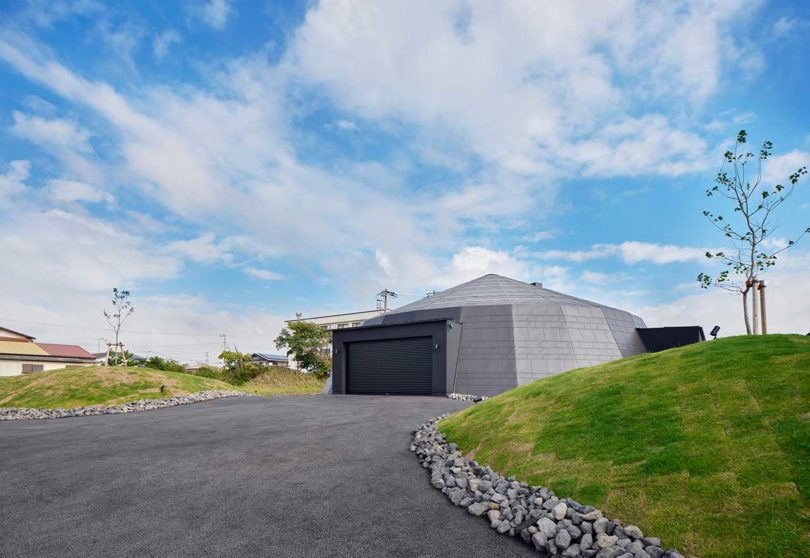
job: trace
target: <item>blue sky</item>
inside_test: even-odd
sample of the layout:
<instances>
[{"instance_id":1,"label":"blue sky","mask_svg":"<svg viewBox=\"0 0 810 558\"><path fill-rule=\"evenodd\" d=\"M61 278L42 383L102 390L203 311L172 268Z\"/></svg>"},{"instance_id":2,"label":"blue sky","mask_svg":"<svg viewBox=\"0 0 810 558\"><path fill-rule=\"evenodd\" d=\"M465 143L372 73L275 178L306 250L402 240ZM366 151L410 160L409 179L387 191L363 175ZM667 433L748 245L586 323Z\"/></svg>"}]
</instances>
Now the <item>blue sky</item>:
<instances>
[{"instance_id":1,"label":"blue sky","mask_svg":"<svg viewBox=\"0 0 810 558\"><path fill-rule=\"evenodd\" d=\"M0 277L0 323L51 341L77 342L93 349L107 333L101 311L113 286L131 289L136 307L126 340L135 349L196 361L216 353L222 332L240 351L270 350L284 318L373 308L375 293L386 287L401 293L400 304L489 272L541 282L552 288L637 312L651 325L720 323L728 333L741 331L738 302L722 292L701 292L693 278L708 267L701 254L724 244L703 217L704 194L738 128L746 128L752 141L773 140L776 154L765 170L766 179L779 181L810 160L810 39L810 24L800 3L755 1L603 2L287 2L222 0L169 2L9 1L0 9L0 255L7 265ZM770 275L770 317L774 331L810 331L810 245L785 257ZM776 244L810 224L810 183L805 181L779 219Z\"/></svg>"}]
</instances>

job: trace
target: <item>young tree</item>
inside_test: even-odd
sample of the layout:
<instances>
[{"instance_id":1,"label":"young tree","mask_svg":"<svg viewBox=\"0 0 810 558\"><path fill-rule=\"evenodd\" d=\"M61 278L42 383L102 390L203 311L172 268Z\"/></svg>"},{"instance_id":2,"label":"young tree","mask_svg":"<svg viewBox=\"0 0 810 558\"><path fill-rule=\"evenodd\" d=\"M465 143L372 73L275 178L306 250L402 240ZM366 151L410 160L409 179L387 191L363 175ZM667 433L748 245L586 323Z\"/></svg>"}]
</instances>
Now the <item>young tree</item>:
<instances>
[{"instance_id":1,"label":"young tree","mask_svg":"<svg viewBox=\"0 0 810 558\"><path fill-rule=\"evenodd\" d=\"M296 321L290 323L288 327L283 329L275 341L276 346L281 349L287 348L287 356L292 356L301 368L315 374L318 378L327 376L331 367L331 360L323 354L328 345L331 335L329 331L324 329L319 325L311 322Z\"/></svg>"},{"instance_id":2,"label":"young tree","mask_svg":"<svg viewBox=\"0 0 810 558\"><path fill-rule=\"evenodd\" d=\"M264 365L252 361L250 354L227 350L221 353L219 357L224 363L222 374L224 380L235 385L240 385L258 376L265 371Z\"/></svg>"},{"instance_id":3,"label":"young tree","mask_svg":"<svg viewBox=\"0 0 810 558\"><path fill-rule=\"evenodd\" d=\"M112 307L109 311L104 309L104 315L108 322L114 333L115 345L115 363L117 366L119 362L120 344L119 337L122 328L125 322L134 311L134 307L129 299L131 293L127 290L120 290L113 287L113 294Z\"/></svg>"},{"instance_id":4,"label":"young tree","mask_svg":"<svg viewBox=\"0 0 810 558\"><path fill-rule=\"evenodd\" d=\"M730 244L728 251L706 252L707 259L719 260L725 268L715 278L706 273L700 273L697 278L702 288L716 286L742 295L744 323L748 334L753 333L749 310L748 296L753 288L752 303L756 315L758 290L762 287L759 276L776 264L778 255L789 248L810 231L810 227L806 228L796 237L779 246L767 241L772 239L777 226L773 221L775 211L790 199L800 178L807 173L806 167L801 167L788 177L788 185L777 184L773 185L763 184L763 163L771 156L773 145L769 140L764 142L757 155L746 150L747 133L742 129L737 136L734 151L725 151L723 166L717 175L714 186L706 190L706 197L721 196L727 200L732 211L728 218L721 214L706 210L702 212L724 236ZM757 332L757 318L755 314L753 332Z\"/></svg>"}]
</instances>

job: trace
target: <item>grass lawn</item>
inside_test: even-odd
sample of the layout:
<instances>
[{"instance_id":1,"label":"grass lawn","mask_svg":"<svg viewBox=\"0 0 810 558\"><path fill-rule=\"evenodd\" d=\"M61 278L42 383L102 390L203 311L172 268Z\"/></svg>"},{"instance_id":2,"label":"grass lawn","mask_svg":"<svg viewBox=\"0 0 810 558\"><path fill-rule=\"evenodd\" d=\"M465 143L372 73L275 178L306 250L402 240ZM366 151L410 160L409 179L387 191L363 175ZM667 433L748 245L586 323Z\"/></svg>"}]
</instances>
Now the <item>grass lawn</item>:
<instances>
[{"instance_id":1,"label":"grass lawn","mask_svg":"<svg viewBox=\"0 0 810 558\"><path fill-rule=\"evenodd\" d=\"M771 335L722 339L653 354L645 354L594 367L576 370L511 390L442 421L440 429L470 455L504 473L535 484L550 487L560 495L602 508L608 515L641 527L643 531L686 553L704 557L810 557L810 337Z\"/></svg>"},{"instance_id":2,"label":"grass lawn","mask_svg":"<svg viewBox=\"0 0 810 558\"><path fill-rule=\"evenodd\" d=\"M325 385L326 380L317 378L312 375L286 368L276 367L269 367L264 373L238 388L243 391L263 395L319 394Z\"/></svg>"},{"instance_id":3,"label":"grass lawn","mask_svg":"<svg viewBox=\"0 0 810 558\"><path fill-rule=\"evenodd\" d=\"M6 377L0 377L0 407L69 408L82 406L99 405L107 406L120 404L135 400L159 398L210 390L238 390L235 386L219 381L182 373L162 371L144 368L106 367L88 366ZM160 392L161 385L165 386L164 394Z\"/></svg>"}]
</instances>

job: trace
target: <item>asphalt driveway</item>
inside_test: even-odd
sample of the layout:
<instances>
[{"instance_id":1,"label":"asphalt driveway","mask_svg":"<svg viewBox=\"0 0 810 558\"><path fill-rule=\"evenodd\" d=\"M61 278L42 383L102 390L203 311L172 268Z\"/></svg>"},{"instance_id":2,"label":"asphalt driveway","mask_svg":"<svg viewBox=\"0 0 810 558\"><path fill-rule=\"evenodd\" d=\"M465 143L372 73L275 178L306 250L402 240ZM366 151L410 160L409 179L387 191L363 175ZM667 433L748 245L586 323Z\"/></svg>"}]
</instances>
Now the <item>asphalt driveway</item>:
<instances>
[{"instance_id":1,"label":"asphalt driveway","mask_svg":"<svg viewBox=\"0 0 810 558\"><path fill-rule=\"evenodd\" d=\"M454 506L428 483L427 473L408 450L412 428L429 417L466 406L445 398L335 396L227 399L134 414L0 423L0 556L398 556L518 556L535 554L522 544L492 531L487 523Z\"/></svg>"}]
</instances>

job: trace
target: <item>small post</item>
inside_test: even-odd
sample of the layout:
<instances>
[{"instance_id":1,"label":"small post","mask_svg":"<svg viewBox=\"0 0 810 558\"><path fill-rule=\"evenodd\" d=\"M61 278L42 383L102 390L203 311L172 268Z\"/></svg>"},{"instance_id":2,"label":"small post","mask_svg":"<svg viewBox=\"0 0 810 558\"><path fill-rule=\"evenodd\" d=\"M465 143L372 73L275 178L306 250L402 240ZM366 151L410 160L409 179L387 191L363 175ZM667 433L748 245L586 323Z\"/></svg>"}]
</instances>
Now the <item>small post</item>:
<instances>
[{"instance_id":1,"label":"small post","mask_svg":"<svg viewBox=\"0 0 810 558\"><path fill-rule=\"evenodd\" d=\"M751 284L753 291L752 301L753 313L752 317L753 327L753 335L759 335L759 323L760 319L759 314L759 306L758 285L758 280L753 280Z\"/></svg>"},{"instance_id":2,"label":"small post","mask_svg":"<svg viewBox=\"0 0 810 558\"><path fill-rule=\"evenodd\" d=\"M766 304L765 291L766 286L764 281L760 281L759 284L760 308L761 316L762 334L766 335L767 333Z\"/></svg>"}]
</instances>

